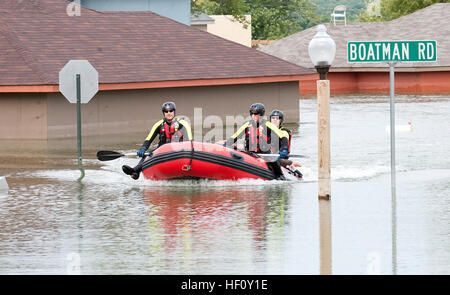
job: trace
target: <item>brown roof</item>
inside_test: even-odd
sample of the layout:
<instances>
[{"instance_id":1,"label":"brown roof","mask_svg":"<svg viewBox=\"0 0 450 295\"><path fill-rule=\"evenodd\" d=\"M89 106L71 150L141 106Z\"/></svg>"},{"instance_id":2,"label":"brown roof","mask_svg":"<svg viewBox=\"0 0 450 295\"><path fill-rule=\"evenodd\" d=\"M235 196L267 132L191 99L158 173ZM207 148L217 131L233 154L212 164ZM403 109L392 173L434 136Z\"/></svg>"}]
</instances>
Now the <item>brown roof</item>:
<instances>
[{"instance_id":1,"label":"brown roof","mask_svg":"<svg viewBox=\"0 0 450 295\"><path fill-rule=\"evenodd\" d=\"M448 22L450 15L450 3L438 3L417 11L413 13L388 22L365 23L357 22L336 25L326 24L328 34L332 37L336 44L336 56L331 68L332 71L338 71L379 70L389 70L385 63L347 63L347 42L352 41L410 40L437 40L437 62L401 62L396 65L396 70L415 71L423 71L426 67L428 71L437 70L450 70L450 26ZM264 47L259 50L304 67L313 68L308 52L308 44L317 31L317 26L294 34Z\"/></svg>"},{"instance_id":2,"label":"brown roof","mask_svg":"<svg viewBox=\"0 0 450 295\"><path fill-rule=\"evenodd\" d=\"M86 59L98 70L100 83L120 83L215 79L225 79L257 77L288 76L310 74L315 72L269 55L185 25L151 12L99 12L82 7L81 16L67 16L66 9L69 2L63 0L29 0L25 1L0 1L0 85L52 85L58 83L58 72L70 59Z\"/></svg>"}]
</instances>

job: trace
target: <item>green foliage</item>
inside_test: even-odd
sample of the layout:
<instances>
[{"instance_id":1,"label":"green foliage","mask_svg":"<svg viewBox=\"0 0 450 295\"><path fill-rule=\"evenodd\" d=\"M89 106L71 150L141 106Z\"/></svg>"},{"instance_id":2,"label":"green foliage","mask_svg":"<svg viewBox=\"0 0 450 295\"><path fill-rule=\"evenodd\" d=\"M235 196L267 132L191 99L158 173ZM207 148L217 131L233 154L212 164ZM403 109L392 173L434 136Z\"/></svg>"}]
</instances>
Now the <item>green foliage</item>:
<instances>
[{"instance_id":1,"label":"green foliage","mask_svg":"<svg viewBox=\"0 0 450 295\"><path fill-rule=\"evenodd\" d=\"M389 21L400 17L414 12L436 3L450 3L450 0L379 0L378 14L375 13L376 7L372 6L371 11L370 8L363 11L359 16L359 21L371 22L382 21ZM368 2L366 7L370 7L370 2Z\"/></svg>"},{"instance_id":2,"label":"green foliage","mask_svg":"<svg viewBox=\"0 0 450 295\"><path fill-rule=\"evenodd\" d=\"M312 26L319 23L320 19L315 12L315 8L313 4L310 0L248 0L246 1L250 8L249 12L252 16L252 35L253 39L258 39L262 40L269 39L273 40L282 38Z\"/></svg>"},{"instance_id":3,"label":"green foliage","mask_svg":"<svg viewBox=\"0 0 450 295\"><path fill-rule=\"evenodd\" d=\"M191 13L195 14L198 13L204 13L210 15L231 15L237 20L245 25L249 25L248 24L245 19L245 15L249 8L246 4L244 0L191 0Z\"/></svg>"},{"instance_id":4,"label":"green foliage","mask_svg":"<svg viewBox=\"0 0 450 295\"><path fill-rule=\"evenodd\" d=\"M224 14L229 15L233 15L236 19L245 24L245 15L250 14L252 18L252 38L258 40L275 39L279 39L320 23L320 19L315 12L315 7L311 0L192 0L191 5L192 13L201 12L211 15L215 14L220 15Z\"/></svg>"}]
</instances>

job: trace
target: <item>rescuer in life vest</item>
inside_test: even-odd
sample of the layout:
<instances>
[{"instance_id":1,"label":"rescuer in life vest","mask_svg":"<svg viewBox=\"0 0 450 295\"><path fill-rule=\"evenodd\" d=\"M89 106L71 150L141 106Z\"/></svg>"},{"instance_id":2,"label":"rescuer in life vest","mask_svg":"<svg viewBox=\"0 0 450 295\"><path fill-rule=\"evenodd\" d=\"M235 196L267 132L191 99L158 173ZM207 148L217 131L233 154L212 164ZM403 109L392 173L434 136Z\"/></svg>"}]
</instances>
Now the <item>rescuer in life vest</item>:
<instances>
[{"instance_id":1,"label":"rescuer in life vest","mask_svg":"<svg viewBox=\"0 0 450 295\"><path fill-rule=\"evenodd\" d=\"M282 159L281 160L281 166L288 168L300 178L302 177L302 175L299 171L294 168L297 167L301 167L301 165L288 159L291 151L291 147L292 131L283 126L284 118L284 114L282 111L278 110L273 110L269 116L271 123L278 127L281 130L285 132L289 135L288 152L288 156Z\"/></svg>"},{"instance_id":2,"label":"rescuer in life vest","mask_svg":"<svg viewBox=\"0 0 450 295\"><path fill-rule=\"evenodd\" d=\"M166 143L188 141L192 140L192 133L189 124L184 120L175 118L176 106L174 102L165 102L162 106L163 119L160 120L154 124L150 132L144 142L141 148L137 153L138 156L142 158L138 164L138 165L133 168L127 165L123 165L122 169L125 174L129 175L135 180L139 178L140 173L142 170L142 164L145 158L145 154L148 149L155 138L159 135L159 140L158 147Z\"/></svg>"},{"instance_id":3,"label":"rescuer in life vest","mask_svg":"<svg viewBox=\"0 0 450 295\"><path fill-rule=\"evenodd\" d=\"M247 122L239 128L237 132L233 135L225 142L225 146L230 147L240 138L245 135L245 150L250 152L261 153L280 153L278 160L287 158L288 156L289 134L285 131L281 130L273 124L262 117L265 113L265 106L261 103L255 103L250 106L249 111L251 116L251 120Z\"/></svg>"},{"instance_id":4,"label":"rescuer in life vest","mask_svg":"<svg viewBox=\"0 0 450 295\"><path fill-rule=\"evenodd\" d=\"M288 129L283 126L284 118L284 114L282 111L278 110L273 110L270 115L269 118L271 123L273 124L281 130L287 132L288 136L288 156L291 151L291 147L292 131ZM280 145L281 147L281 143L280 141Z\"/></svg>"}]
</instances>

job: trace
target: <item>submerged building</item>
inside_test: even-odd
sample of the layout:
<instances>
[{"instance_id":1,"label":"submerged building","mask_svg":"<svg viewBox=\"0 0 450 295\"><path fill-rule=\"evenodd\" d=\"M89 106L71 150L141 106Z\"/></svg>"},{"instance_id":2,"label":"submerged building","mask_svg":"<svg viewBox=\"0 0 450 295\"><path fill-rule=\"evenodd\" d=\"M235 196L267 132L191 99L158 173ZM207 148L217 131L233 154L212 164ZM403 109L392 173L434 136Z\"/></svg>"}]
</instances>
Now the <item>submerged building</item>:
<instances>
[{"instance_id":1,"label":"submerged building","mask_svg":"<svg viewBox=\"0 0 450 295\"><path fill-rule=\"evenodd\" d=\"M265 104L267 109L284 109L287 122L299 122L299 84L316 76L314 71L213 35L149 11L102 12L83 7L76 13L67 13L70 2L63 0L37 0L22 2L0 2L0 139L23 138L47 139L76 136L76 106L69 103L59 91L58 73L69 60L88 60L99 72L99 91L88 104L82 104L83 135L113 134L148 130L161 116L161 104L169 99L177 103L177 115L183 115L193 120L194 108L202 108L202 116L215 115L224 119L228 116L248 116L249 104L259 101Z\"/></svg>"},{"instance_id":2,"label":"submerged building","mask_svg":"<svg viewBox=\"0 0 450 295\"><path fill-rule=\"evenodd\" d=\"M358 63L348 62L347 43L351 41L387 41L428 40L437 42L437 60L433 62L400 62L395 67L395 92L410 93L450 93L450 27L447 22L450 17L450 3L438 3L392 21L371 23L359 22L353 22L343 25L325 24L328 33L336 43L336 56L327 78L331 81L331 93L354 92L389 92L389 66L385 63L376 62L366 63ZM316 32L317 27L313 27L277 41L259 50L306 68L314 69L308 54L308 44ZM300 94L316 93L316 77L308 83L302 83ZM402 54L401 47L399 53Z\"/></svg>"}]
</instances>

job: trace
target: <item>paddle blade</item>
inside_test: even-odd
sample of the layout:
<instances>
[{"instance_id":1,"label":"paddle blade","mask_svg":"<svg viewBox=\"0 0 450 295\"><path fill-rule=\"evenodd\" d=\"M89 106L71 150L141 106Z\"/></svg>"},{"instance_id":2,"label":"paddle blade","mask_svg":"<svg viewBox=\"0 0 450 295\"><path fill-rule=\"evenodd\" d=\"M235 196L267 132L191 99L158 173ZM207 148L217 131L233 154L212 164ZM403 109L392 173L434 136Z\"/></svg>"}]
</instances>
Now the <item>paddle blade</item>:
<instances>
[{"instance_id":1,"label":"paddle blade","mask_svg":"<svg viewBox=\"0 0 450 295\"><path fill-rule=\"evenodd\" d=\"M112 151L99 151L98 153L97 151L97 156L98 160L103 161L108 161L116 159L124 156L124 154L118 152Z\"/></svg>"},{"instance_id":2,"label":"paddle blade","mask_svg":"<svg viewBox=\"0 0 450 295\"><path fill-rule=\"evenodd\" d=\"M290 158L309 158L309 156L303 155L297 155L293 154L295 155L289 155Z\"/></svg>"},{"instance_id":3,"label":"paddle blade","mask_svg":"<svg viewBox=\"0 0 450 295\"><path fill-rule=\"evenodd\" d=\"M273 162L278 156L279 158L279 154L265 154L259 153L256 155L258 155L268 161L272 160ZM303 155L294 154L290 154L289 157L290 158L309 158L309 156Z\"/></svg>"}]
</instances>

